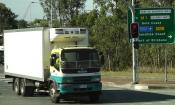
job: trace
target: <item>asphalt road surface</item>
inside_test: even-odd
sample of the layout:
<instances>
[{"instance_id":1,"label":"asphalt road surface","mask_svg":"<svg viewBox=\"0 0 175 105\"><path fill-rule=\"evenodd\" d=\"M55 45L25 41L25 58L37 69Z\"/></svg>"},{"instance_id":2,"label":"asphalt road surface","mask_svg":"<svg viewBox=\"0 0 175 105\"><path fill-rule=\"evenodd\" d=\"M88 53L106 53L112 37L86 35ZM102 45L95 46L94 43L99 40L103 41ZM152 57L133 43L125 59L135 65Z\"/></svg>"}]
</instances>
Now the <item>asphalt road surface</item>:
<instances>
[{"instance_id":1,"label":"asphalt road surface","mask_svg":"<svg viewBox=\"0 0 175 105\"><path fill-rule=\"evenodd\" d=\"M103 104L104 105L175 105L175 90L173 89L163 89L157 90L159 89L154 90L138 91L130 90L107 86L103 85L103 89L102 94L98 103L90 103L88 98L86 97L76 98L69 100L61 100L61 102L57 104L62 105L70 105L74 104L79 105L84 104L99 105ZM3 73L3 69L1 68L2 66L0 68L0 105L55 105L55 104L51 102L49 96L46 94L36 94L32 97L27 97L17 96L12 90L12 86L7 82L11 82L12 80L13 79L4 78Z\"/></svg>"},{"instance_id":2,"label":"asphalt road surface","mask_svg":"<svg viewBox=\"0 0 175 105\"><path fill-rule=\"evenodd\" d=\"M168 89L160 90L156 90L138 91L130 90L115 88L113 87L103 86L103 93L101 96L99 103L89 103L89 101L87 97L76 98L68 101L62 100L61 101L59 104L60 105L70 105L74 104L79 105L84 104L101 105L99 104L110 105L166 105L174 105L175 103L175 90ZM7 83L11 81L11 79L5 79L1 73L0 78L0 105L55 105L55 104L51 102L48 95L41 94L37 94L32 97L26 97L18 96L13 92L11 88L11 84Z\"/></svg>"}]
</instances>

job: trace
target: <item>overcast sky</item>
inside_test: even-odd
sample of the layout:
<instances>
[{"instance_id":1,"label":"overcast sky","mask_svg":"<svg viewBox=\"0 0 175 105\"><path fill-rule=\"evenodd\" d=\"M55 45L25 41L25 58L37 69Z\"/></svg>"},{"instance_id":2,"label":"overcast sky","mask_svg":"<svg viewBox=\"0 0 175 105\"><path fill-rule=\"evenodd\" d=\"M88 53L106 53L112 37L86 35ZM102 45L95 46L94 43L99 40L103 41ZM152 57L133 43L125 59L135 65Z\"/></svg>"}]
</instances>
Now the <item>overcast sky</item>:
<instances>
[{"instance_id":1,"label":"overcast sky","mask_svg":"<svg viewBox=\"0 0 175 105\"><path fill-rule=\"evenodd\" d=\"M0 0L0 2L4 3L7 7L11 9L11 11L18 15L18 19L24 19L25 17L25 20L30 21L36 19L42 19L44 16L44 14L41 6L39 2L39 0ZM92 1L94 0L87 0L87 2L85 8L88 10L92 9ZM31 4L31 1L38 2L36 3ZM29 8L29 9L26 8L30 7Z\"/></svg>"}]
</instances>

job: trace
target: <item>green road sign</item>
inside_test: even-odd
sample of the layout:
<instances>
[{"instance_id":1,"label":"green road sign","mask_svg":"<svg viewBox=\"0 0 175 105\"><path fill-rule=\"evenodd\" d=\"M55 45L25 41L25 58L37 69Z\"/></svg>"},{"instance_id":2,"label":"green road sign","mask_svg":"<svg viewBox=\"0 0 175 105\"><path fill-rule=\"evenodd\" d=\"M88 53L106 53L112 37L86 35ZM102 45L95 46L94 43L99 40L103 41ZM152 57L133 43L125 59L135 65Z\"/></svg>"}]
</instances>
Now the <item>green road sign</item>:
<instances>
[{"instance_id":1,"label":"green road sign","mask_svg":"<svg viewBox=\"0 0 175 105\"><path fill-rule=\"evenodd\" d=\"M174 9L170 8L139 8L135 9L135 21L139 23L139 43L174 43L175 36L174 23ZM128 12L128 30L130 33L130 25L132 20L132 16L130 10ZM129 37L131 41L131 36L129 33Z\"/></svg>"}]
</instances>

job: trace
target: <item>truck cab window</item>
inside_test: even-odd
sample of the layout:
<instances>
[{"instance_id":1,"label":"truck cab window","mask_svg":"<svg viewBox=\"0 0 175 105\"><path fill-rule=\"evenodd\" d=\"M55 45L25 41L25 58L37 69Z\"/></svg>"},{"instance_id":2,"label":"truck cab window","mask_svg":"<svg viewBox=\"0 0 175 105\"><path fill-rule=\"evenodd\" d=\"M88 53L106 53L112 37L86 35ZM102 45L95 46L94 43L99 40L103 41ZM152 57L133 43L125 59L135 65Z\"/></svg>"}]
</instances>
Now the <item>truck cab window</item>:
<instances>
[{"instance_id":1,"label":"truck cab window","mask_svg":"<svg viewBox=\"0 0 175 105\"><path fill-rule=\"evenodd\" d=\"M50 60L50 65L53 66L58 67L59 63L59 55L57 54L52 54Z\"/></svg>"}]
</instances>

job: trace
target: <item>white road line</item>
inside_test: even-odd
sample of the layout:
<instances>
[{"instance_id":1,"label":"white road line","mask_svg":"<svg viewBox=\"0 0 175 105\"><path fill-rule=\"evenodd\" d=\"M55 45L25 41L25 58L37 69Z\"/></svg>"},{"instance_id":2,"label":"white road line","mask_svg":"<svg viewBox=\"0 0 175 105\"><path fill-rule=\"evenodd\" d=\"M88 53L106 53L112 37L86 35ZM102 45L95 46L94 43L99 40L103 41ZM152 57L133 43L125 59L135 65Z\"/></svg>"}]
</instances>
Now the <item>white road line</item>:
<instances>
[{"instance_id":1,"label":"white road line","mask_svg":"<svg viewBox=\"0 0 175 105\"><path fill-rule=\"evenodd\" d=\"M158 103L165 104L170 104L171 102L166 101L162 101Z\"/></svg>"},{"instance_id":2,"label":"white road line","mask_svg":"<svg viewBox=\"0 0 175 105\"><path fill-rule=\"evenodd\" d=\"M144 103L141 105L152 105L154 103Z\"/></svg>"}]
</instances>

